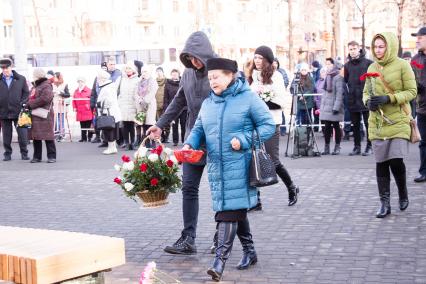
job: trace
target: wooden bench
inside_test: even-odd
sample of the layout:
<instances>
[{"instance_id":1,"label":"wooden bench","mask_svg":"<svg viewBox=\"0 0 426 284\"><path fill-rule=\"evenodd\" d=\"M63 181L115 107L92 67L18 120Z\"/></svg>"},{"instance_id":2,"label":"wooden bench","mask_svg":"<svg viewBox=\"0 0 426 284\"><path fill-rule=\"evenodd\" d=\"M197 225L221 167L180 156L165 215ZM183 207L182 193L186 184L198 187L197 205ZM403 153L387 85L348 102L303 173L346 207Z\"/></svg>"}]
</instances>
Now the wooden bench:
<instances>
[{"instance_id":1,"label":"wooden bench","mask_svg":"<svg viewBox=\"0 0 426 284\"><path fill-rule=\"evenodd\" d=\"M125 246L124 239L79 233L60 231L47 230L0 226L0 280L10 281L21 284L43 284L56 283L102 271L108 270L114 267L125 264Z\"/></svg>"}]
</instances>

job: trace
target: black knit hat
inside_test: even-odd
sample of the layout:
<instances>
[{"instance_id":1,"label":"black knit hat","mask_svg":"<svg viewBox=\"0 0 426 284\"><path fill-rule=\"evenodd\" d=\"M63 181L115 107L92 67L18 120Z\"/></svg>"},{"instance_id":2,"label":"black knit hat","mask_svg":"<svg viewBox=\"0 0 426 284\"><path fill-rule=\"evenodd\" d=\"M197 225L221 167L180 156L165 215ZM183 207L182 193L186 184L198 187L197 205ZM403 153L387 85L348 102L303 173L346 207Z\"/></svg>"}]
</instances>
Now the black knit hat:
<instances>
[{"instance_id":1,"label":"black knit hat","mask_svg":"<svg viewBox=\"0 0 426 284\"><path fill-rule=\"evenodd\" d=\"M258 54L262 56L271 64L273 63L274 59L274 55L272 49L267 46L260 46L255 50L255 54Z\"/></svg>"},{"instance_id":2,"label":"black knit hat","mask_svg":"<svg viewBox=\"0 0 426 284\"><path fill-rule=\"evenodd\" d=\"M238 66L236 61L224 58L210 58L212 59L208 59L206 63L207 71L214 70L227 70L232 72L233 73L237 73L238 71Z\"/></svg>"},{"instance_id":3,"label":"black knit hat","mask_svg":"<svg viewBox=\"0 0 426 284\"><path fill-rule=\"evenodd\" d=\"M316 60L312 62L312 66L315 68L320 68L320 63Z\"/></svg>"}]
</instances>

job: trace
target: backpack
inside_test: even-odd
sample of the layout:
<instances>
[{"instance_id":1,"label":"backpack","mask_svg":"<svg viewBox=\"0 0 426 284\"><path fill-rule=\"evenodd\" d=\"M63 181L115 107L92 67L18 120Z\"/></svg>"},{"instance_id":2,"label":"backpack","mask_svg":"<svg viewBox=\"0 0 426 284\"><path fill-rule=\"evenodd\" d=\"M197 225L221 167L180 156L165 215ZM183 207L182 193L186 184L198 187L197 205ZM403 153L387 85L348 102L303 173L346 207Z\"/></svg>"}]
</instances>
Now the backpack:
<instances>
[{"instance_id":1,"label":"backpack","mask_svg":"<svg viewBox=\"0 0 426 284\"><path fill-rule=\"evenodd\" d=\"M294 131L294 145L293 156L316 156L315 152L314 151L314 139L313 135L314 135L312 127L304 126L297 126Z\"/></svg>"}]
</instances>

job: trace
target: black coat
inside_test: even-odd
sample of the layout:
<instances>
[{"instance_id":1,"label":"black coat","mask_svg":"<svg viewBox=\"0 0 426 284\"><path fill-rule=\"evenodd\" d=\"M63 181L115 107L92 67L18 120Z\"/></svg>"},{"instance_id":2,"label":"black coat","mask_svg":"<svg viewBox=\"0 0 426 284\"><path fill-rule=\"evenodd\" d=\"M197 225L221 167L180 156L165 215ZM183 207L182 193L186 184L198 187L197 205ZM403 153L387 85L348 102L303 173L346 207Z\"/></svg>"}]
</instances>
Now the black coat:
<instances>
[{"instance_id":1,"label":"black coat","mask_svg":"<svg viewBox=\"0 0 426 284\"><path fill-rule=\"evenodd\" d=\"M354 59L348 56L349 60L344 66L344 80L347 85L348 89L347 97L345 101L347 102L347 106L350 112L359 112L368 111L362 100L365 81L360 80L361 75L367 72L367 70L372 61L366 58L365 57L365 53L362 49L358 58Z\"/></svg>"},{"instance_id":2,"label":"black coat","mask_svg":"<svg viewBox=\"0 0 426 284\"><path fill-rule=\"evenodd\" d=\"M163 106L164 110L168 107L177 93L179 88L180 81L174 81L170 79L167 79L165 86L164 93L164 102ZM185 107L184 106L181 112L187 109L186 105Z\"/></svg>"},{"instance_id":3,"label":"black coat","mask_svg":"<svg viewBox=\"0 0 426 284\"><path fill-rule=\"evenodd\" d=\"M422 115L426 115L426 68L421 69L421 70L417 68L412 63L412 67L416 75L416 79L418 92L417 97L417 107L416 112L422 114ZM422 51L418 51L420 52L412 58L412 62L416 62L418 64L426 65L426 56Z\"/></svg>"},{"instance_id":4,"label":"black coat","mask_svg":"<svg viewBox=\"0 0 426 284\"><path fill-rule=\"evenodd\" d=\"M12 71L13 75L13 79L9 89L7 85L2 79L2 75L0 72L0 119L18 119L19 114L23 104L27 103L29 95L29 91L27 83L26 78L15 71Z\"/></svg>"}]
</instances>

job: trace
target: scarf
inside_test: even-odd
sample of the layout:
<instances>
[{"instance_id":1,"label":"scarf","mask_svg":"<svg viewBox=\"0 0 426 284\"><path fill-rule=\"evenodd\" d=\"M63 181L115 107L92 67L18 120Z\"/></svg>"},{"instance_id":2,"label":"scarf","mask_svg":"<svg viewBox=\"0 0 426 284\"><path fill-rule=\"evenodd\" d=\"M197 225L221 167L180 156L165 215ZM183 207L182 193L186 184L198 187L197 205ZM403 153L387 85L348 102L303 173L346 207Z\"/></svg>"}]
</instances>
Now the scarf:
<instances>
[{"instance_id":1,"label":"scarf","mask_svg":"<svg viewBox=\"0 0 426 284\"><path fill-rule=\"evenodd\" d=\"M328 71L327 74L324 85L324 89L328 92L332 92L332 81L335 76L338 75L340 70L335 66L334 66L332 70Z\"/></svg>"},{"instance_id":2,"label":"scarf","mask_svg":"<svg viewBox=\"0 0 426 284\"><path fill-rule=\"evenodd\" d=\"M142 79L138 85L138 93L140 97L145 97L147 95L148 91L148 90L150 83L151 78L147 78L149 79Z\"/></svg>"}]
</instances>

